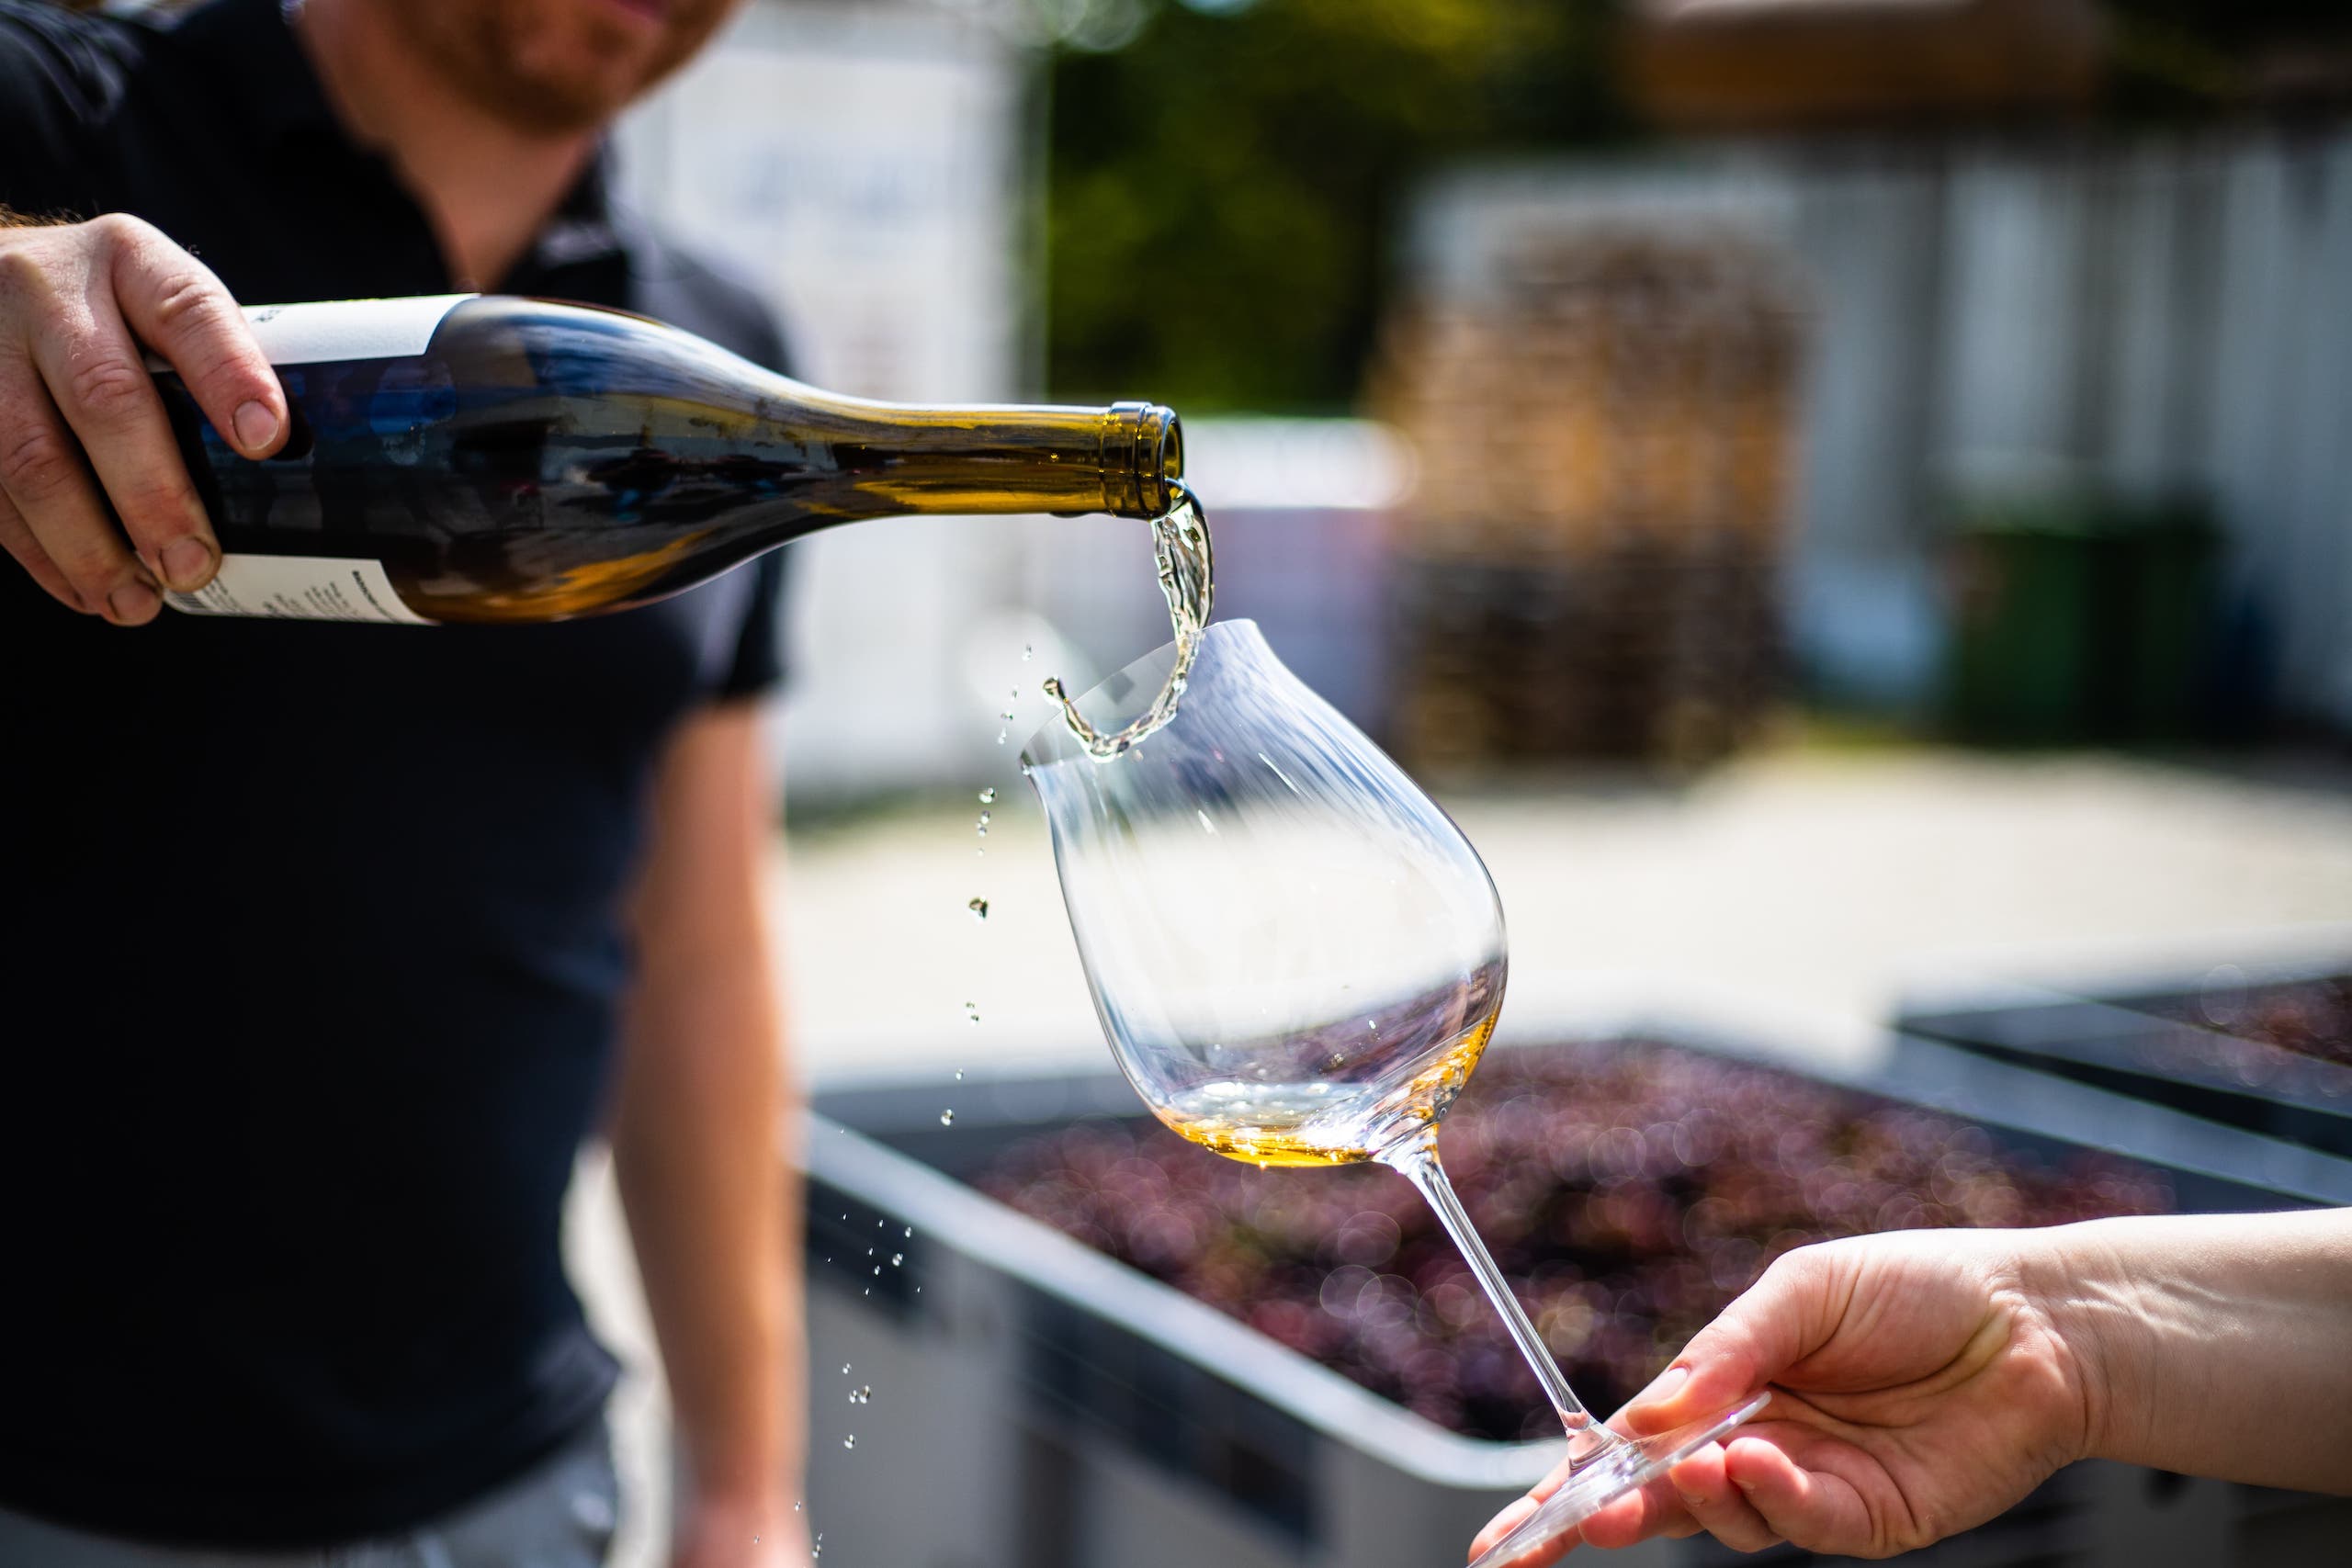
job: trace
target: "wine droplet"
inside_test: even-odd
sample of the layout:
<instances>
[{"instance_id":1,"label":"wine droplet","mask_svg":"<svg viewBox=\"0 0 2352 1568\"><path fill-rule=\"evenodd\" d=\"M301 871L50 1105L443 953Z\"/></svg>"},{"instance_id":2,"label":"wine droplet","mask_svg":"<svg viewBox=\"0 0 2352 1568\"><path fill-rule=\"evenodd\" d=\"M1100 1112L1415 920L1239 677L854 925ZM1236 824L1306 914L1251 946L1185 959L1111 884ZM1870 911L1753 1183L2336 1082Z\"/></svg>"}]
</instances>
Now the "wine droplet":
<instances>
[{"instance_id":1,"label":"wine droplet","mask_svg":"<svg viewBox=\"0 0 2352 1568\"><path fill-rule=\"evenodd\" d=\"M984 806L992 805L995 801L997 794L994 786L981 788L978 793L978 800Z\"/></svg>"},{"instance_id":2,"label":"wine droplet","mask_svg":"<svg viewBox=\"0 0 2352 1568\"><path fill-rule=\"evenodd\" d=\"M850 1374L852 1371L852 1364L848 1362L844 1362L841 1369L842 1374L845 1376Z\"/></svg>"},{"instance_id":3,"label":"wine droplet","mask_svg":"<svg viewBox=\"0 0 2352 1568\"><path fill-rule=\"evenodd\" d=\"M904 1253L895 1253L891 1256L890 1262L893 1267L903 1267L904 1261Z\"/></svg>"},{"instance_id":4,"label":"wine droplet","mask_svg":"<svg viewBox=\"0 0 2352 1568\"><path fill-rule=\"evenodd\" d=\"M905 1237L910 1239L914 1234L914 1229L910 1224L905 1227L903 1234Z\"/></svg>"},{"instance_id":5,"label":"wine droplet","mask_svg":"<svg viewBox=\"0 0 2352 1568\"><path fill-rule=\"evenodd\" d=\"M956 1113L951 1108L943 1110L939 1117L940 1123L944 1126L952 1126Z\"/></svg>"},{"instance_id":6,"label":"wine droplet","mask_svg":"<svg viewBox=\"0 0 2352 1568\"><path fill-rule=\"evenodd\" d=\"M854 1434L844 1437L842 1445L845 1450L854 1450L855 1445L855 1438Z\"/></svg>"},{"instance_id":7,"label":"wine droplet","mask_svg":"<svg viewBox=\"0 0 2352 1568\"><path fill-rule=\"evenodd\" d=\"M975 897L967 901L967 909L978 919L985 920L988 917L989 906L988 900L984 897Z\"/></svg>"},{"instance_id":8,"label":"wine droplet","mask_svg":"<svg viewBox=\"0 0 2352 1568\"><path fill-rule=\"evenodd\" d=\"M955 1080L958 1082L965 1081L965 1070L960 1068L955 1071ZM911 1228L907 1234L911 1235Z\"/></svg>"}]
</instances>

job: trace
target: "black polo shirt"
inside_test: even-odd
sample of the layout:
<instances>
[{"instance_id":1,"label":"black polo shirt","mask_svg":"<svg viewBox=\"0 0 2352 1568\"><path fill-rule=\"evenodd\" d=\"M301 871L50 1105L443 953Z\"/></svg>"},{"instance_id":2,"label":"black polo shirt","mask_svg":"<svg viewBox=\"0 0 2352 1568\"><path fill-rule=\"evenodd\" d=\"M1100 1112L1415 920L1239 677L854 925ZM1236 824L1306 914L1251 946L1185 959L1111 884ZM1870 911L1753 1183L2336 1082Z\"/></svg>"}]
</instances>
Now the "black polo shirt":
<instances>
[{"instance_id":1,"label":"black polo shirt","mask_svg":"<svg viewBox=\"0 0 2352 1568\"><path fill-rule=\"evenodd\" d=\"M418 628L181 617L127 631L66 612L0 559L0 1505L88 1529L188 1544L315 1546L401 1529L469 1499L527 1467L597 1416L616 1369L586 1330L558 1259L559 1209L576 1146L599 1118L628 956L616 909L642 843L651 763L680 719L705 705L764 690L777 675L775 558L640 611L551 626ZM273 0L219 0L168 28L0 0L0 201L27 213L137 213L198 254L247 302L440 293L453 286L424 218L383 162L349 143ZM624 306L681 324L774 366L781 347L756 299L616 219L592 175L503 288Z\"/></svg>"}]
</instances>

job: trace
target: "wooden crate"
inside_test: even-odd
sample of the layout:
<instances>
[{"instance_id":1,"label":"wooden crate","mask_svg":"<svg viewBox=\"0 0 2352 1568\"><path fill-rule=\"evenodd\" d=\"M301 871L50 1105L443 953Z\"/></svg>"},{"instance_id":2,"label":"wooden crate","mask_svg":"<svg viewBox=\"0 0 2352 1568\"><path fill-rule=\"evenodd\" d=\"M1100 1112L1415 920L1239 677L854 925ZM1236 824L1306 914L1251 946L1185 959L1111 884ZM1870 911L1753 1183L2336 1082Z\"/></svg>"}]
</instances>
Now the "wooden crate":
<instances>
[{"instance_id":1,"label":"wooden crate","mask_svg":"<svg viewBox=\"0 0 2352 1568\"><path fill-rule=\"evenodd\" d=\"M1410 303L1388 326L1374 400L1416 444L1419 478L1400 522L1402 666L1396 740L1417 761L1594 757L1690 761L1720 755L1754 730L1777 690L1781 656L1777 592L1796 405L1797 317L1779 258L1743 237L1595 225L1527 243L1501 260L1494 285L1476 299Z\"/></svg>"}]
</instances>

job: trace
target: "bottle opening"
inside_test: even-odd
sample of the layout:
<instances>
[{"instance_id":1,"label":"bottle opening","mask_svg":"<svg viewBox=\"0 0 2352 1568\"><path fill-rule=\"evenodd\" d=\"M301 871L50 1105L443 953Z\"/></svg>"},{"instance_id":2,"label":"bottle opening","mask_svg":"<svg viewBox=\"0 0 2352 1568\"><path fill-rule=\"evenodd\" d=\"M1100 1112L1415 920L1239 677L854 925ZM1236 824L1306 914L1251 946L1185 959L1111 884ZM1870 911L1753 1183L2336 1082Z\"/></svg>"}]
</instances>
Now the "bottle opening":
<instances>
[{"instance_id":1,"label":"bottle opening","mask_svg":"<svg viewBox=\"0 0 2352 1568\"><path fill-rule=\"evenodd\" d=\"M1184 475L1181 424L1171 409L1141 401L1114 404L1105 421L1103 466L1104 510L1117 514L1144 518L1160 517L1176 503L1176 484Z\"/></svg>"}]
</instances>

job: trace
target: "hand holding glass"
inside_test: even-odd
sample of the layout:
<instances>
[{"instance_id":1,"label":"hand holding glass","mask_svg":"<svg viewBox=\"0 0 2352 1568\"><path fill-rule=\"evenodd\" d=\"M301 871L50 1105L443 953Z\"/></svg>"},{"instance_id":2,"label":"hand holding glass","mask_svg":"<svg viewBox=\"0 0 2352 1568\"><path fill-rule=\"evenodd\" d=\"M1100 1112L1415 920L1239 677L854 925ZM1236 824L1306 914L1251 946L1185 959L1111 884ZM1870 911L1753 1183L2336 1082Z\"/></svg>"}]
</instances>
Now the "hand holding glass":
<instances>
[{"instance_id":1,"label":"hand holding glass","mask_svg":"<svg viewBox=\"0 0 2352 1568\"><path fill-rule=\"evenodd\" d=\"M1504 987L1507 948L1499 903L1485 867L1454 824L1374 745L1280 664L1252 622L1212 623L1172 719L1119 757L1097 761L1058 717L1029 739L1022 759L1047 812L1062 892L1099 1016L1122 1068L1157 1117L1185 1138L1237 1159L1275 1167L1381 1161L1410 1179L1441 1217L1544 1387L1572 1441L1573 1472L1536 1513L1479 1560L1486 1568L1528 1560L1594 1511L1744 1421L1762 1399L1687 1428L1634 1442L1599 1425L1575 1396L1464 1213L1437 1158L1436 1126L1476 1065L1494 1027ZM1134 663L1077 701L1098 729L1124 724L1152 700L1174 658L1173 645Z\"/></svg>"}]
</instances>

